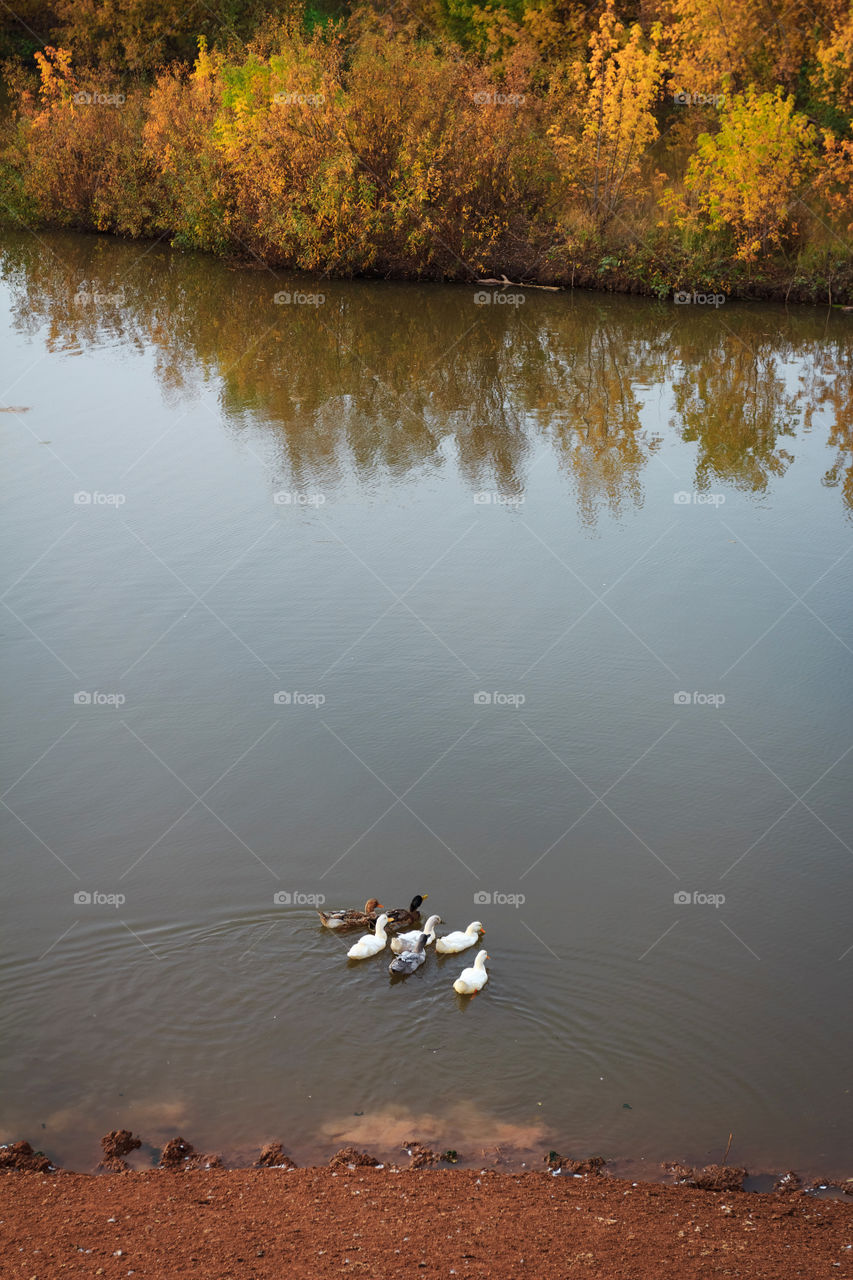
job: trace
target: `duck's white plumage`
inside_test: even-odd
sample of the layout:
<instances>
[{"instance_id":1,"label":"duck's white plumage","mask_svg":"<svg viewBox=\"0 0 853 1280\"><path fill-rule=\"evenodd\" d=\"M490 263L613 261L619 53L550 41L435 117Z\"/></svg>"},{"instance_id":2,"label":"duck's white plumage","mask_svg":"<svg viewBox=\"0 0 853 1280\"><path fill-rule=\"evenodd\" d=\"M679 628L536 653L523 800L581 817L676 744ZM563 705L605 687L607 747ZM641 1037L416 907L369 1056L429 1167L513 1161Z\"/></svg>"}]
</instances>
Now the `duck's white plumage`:
<instances>
[{"instance_id":1,"label":"duck's white plumage","mask_svg":"<svg viewBox=\"0 0 853 1280\"><path fill-rule=\"evenodd\" d=\"M425 946L427 946L436 941L435 927L442 922L438 915L433 915L428 918L423 928L408 932L398 934L390 939L391 950L397 954L401 954L415 947L422 933L427 935Z\"/></svg>"},{"instance_id":2,"label":"duck's white plumage","mask_svg":"<svg viewBox=\"0 0 853 1280\"><path fill-rule=\"evenodd\" d=\"M489 958L486 950L481 950L478 954L472 967L465 968L453 984L454 990L461 995L474 995L483 988L488 980L488 975L485 968L485 960Z\"/></svg>"},{"instance_id":3,"label":"duck's white plumage","mask_svg":"<svg viewBox=\"0 0 853 1280\"><path fill-rule=\"evenodd\" d=\"M379 953L386 947L387 935L385 927L388 919L387 915L383 914L377 920L374 933L363 935L348 949L347 956L352 959L358 959L369 958Z\"/></svg>"},{"instance_id":4,"label":"duck's white plumage","mask_svg":"<svg viewBox=\"0 0 853 1280\"><path fill-rule=\"evenodd\" d=\"M438 937L435 944L437 952L444 954L452 954L464 951L478 942L480 937L485 931L480 921L473 921L465 931L452 932L442 937Z\"/></svg>"}]
</instances>

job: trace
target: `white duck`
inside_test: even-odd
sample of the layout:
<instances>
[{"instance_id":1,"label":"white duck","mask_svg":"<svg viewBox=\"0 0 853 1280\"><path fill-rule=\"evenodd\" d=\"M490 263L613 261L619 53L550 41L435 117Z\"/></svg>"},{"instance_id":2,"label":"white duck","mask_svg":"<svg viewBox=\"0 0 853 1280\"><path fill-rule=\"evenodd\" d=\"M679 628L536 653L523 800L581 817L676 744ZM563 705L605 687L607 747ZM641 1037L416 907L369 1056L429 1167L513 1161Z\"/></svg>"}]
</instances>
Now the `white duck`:
<instances>
[{"instance_id":1,"label":"white duck","mask_svg":"<svg viewBox=\"0 0 853 1280\"><path fill-rule=\"evenodd\" d=\"M449 954L458 953L467 949L479 941L480 935L484 934L485 930L479 921L474 921L463 931L452 932L442 937L437 938L435 945L436 951L442 954Z\"/></svg>"},{"instance_id":2,"label":"white duck","mask_svg":"<svg viewBox=\"0 0 853 1280\"><path fill-rule=\"evenodd\" d=\"M481 950L478 954L472 967L465 968L452 986L459 995L473 996L484 987L489 978L485 968L485 962L489 957L485 950Z\"/></svg>"},{"instance_id":3,"label":"white duck","mask_svg":"<svg viewBox=\"0 0 853 1280\"><path fill-rule=\"evenodd\" d=\"M387 940L386 926L388 919L387 915L383 913L377 920L374 933L362 935L349 949L346 955L352 959L360 959L369 958L376 955L385 948Z\"/></svg>"},{"instance_id":4,"label":"white duck","mask_svg":"<svg viewBox=\"0 0 853 1280\"><path fill-rule=\"evenodd\" d=\"M423 928L409 932L398 934L390 939L391 950L396 954L400 954L415 947L422 932L427 935L426 946L436 941L435 929L438 924L443 923L438 915L432 915L427 920Z\"/></svg>"}]
</instances>

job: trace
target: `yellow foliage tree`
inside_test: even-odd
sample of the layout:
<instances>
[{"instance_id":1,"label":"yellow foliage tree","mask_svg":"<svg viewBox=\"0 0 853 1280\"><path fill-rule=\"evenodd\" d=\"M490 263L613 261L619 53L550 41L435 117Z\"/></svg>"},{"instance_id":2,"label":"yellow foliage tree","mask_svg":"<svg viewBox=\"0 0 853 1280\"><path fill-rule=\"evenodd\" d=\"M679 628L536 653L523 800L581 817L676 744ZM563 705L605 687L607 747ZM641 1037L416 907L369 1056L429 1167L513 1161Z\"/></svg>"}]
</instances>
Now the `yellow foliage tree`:
<instances>
[{"instance_id":1,"label":"yellow foliage tree","mask_svg":"<svg viewBox=\"0 0 853 1280\"><path fill-rule=\"evenodd\" d=\"M853 2L846 13L838 16L826 39L818 44L816 50L816 66L812 76L812 85L820 97L837 111L848 116L853 115Z\"/></svg>"},{"instance_id":2,"label":"yellow foliage tree","mask_svg":"<svg viewBox=\"0 0 853 1280\"><path fill-rule=\"evenodd\" d=\"M829 28L837 14L838 0L788 0L781 6L774 0L669 0L668 37L674 81L678 89L692 93L710 95L718 93L724 79L729 79L738 89L752 82L770 86L777 81L792 89L796 86L802 64L808 61L815 28Z\"/></svg>"},{"instance_id":3,"label":"yellow foliage tree","mask_svg":"<svg viewBox=\"0 0 853 1280\"><path fill-rule=\"evenodd\" d=\"M39 99L43 109L48 112L60 104L68 102L76 86L76 81L71 67L72 55L70 50L63 48L57 48L47 45L42 51L36 51L34 56L39 72Z\"/></svg>"},{"instance_id":4,"label":"yellow foliage tree","mask_svg":"<svg viewBox=\"0 0 853 1280\"><path fill-rule=\"evenodd\" d=\"M773 246L780 246L785 233L797 231L790 215L817 165L816 131L805 116L795 110L793 97L785 95L780 87L771 93L758 93L752 85L744 93L734 95L722 105L720 130L714 135L700 134L685 177L688 200L666 193L679 225L734 236L736 257L750 261Z\"/></svg>"},{"instance_id":5,"label":"yellow foliage tree","mask_svg":"<svg viewBox=\"0 0 853 1280\"><path fill-rule=\"evenodd\" d=\"M660 136L653 109L659 95L664 65L657 46L662 32L656 23L648 40L637 23L627 30L614 14L613 0L609 1L589 42L590 56L586 64L576 63L568 80L556 91L564 101L556 107L563 118L549 129L562 163L569 191L582 201L595 227L600 231L615 217L625 200L643 195L643 167L647 149Z\"/></svg>"}]
</instances>

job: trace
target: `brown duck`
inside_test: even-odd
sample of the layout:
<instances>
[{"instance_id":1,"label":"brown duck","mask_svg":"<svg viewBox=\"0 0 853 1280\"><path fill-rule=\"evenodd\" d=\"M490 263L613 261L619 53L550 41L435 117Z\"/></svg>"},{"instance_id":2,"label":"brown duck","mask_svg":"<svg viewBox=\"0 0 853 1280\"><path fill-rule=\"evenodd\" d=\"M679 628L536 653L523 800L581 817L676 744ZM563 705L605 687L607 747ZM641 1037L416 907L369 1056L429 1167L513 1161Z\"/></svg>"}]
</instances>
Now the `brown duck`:
<instances>
[{"instance_id":1,"label":"brown duck","mask_svg":"<svg viewBox=\"0 0 853 1280\"><path fill-rule=\"evenodd\" d=\"M363 911L355 909L341 909L328 912L318 911L323 925L329 929L338 930L359 927L372 929L380 912L383 908L381 903L375 898L371 898L366 901Z\"/></svg>"}]
</instances>

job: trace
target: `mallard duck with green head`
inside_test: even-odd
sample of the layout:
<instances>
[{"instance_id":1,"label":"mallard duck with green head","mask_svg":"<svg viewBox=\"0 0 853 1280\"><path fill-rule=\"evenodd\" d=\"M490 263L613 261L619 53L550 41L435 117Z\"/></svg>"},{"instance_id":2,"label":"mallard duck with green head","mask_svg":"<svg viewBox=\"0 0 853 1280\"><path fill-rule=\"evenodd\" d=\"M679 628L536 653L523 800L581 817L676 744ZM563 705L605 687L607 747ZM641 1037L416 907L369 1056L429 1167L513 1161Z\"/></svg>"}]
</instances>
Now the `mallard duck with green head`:
<instances>
[{"instance_id":1,"label":"mallard duck with green head","mask_svg":"<svg viewBox=\"0 0 853 1280\"><path fill-rule=\"evenodd\" d=\"M387 912L389 925L396 929L410 927L419 924L421 919L420 908L429 894L418 894L413 897L408 908L396 908Z\"/></svg>"}]
</instances>

